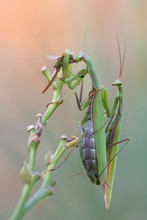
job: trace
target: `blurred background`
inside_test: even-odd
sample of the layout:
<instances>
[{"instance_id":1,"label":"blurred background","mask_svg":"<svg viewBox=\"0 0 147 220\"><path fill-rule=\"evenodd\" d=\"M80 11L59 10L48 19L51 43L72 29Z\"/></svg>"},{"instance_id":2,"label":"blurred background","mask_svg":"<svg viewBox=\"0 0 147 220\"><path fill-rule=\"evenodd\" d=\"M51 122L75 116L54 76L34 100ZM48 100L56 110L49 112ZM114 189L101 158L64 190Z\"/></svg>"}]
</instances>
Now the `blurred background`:
<instances>
[{"instance_id":1,"label":"blurred background","mask_svg":"<svg viewBox=\"0 0 147 220\"><path fill-rule=\"evenodd\" d=\"M122 139L130 136L131 140L125 149L119 154L117 170L110 209L106 210L104 205L102 188L91 184L89 180L80 175L73 177L78 173L85 174L79 155L78 149L74 150L68 159L60 169L56 170L54 177L57 183L54 196L50 199L42 201L27 214L23 219L48 219L57 220L76 219L93 220L97 219L142 220L146 219L147 213L147 174L146 170L147 164L147 146L146 142L147 126L147 118L146 113L147 103L146 99L147 91L147 12L147 0L131 0L127 1L115 0L110 1L90 0L61 0L27 1L10 0L8 1L0 1L0 107L0 176L0 219L9 219L16 205L22 189L22 183L18 175L24 160L28 161L27 143L28 135L26 130L27 126L36 122L35 116L38 112L44 113L46 104L50 102L52 95L51 88L43 96L41 93L47 83L41 72L41 67L45 65L52 70L54 62L47 59L46 55L59 55L67 48L77 53L81 50L85 51L94 61L101 82L109 91L111 104L113 101L117 90L110 85L118 76L119 68L118 51L115 32L116 27L119 34L122 47L123 47L125 38L127 43L127 52L124 72L122 78L125 92L124 99L124 118ZM80 134L78 123L83 113L79 112L74 99L71 95L64 102L54 113L44 131L37 155L36 170L41 171L45 169L44 156L49 149L54 152L59 142L61 135L65 134L69 137ZM85 90L89 91L91 85L88 77L85 81ZM65 87L63 95L67 95L70 91Z\"/></svg>"}]
</instances>

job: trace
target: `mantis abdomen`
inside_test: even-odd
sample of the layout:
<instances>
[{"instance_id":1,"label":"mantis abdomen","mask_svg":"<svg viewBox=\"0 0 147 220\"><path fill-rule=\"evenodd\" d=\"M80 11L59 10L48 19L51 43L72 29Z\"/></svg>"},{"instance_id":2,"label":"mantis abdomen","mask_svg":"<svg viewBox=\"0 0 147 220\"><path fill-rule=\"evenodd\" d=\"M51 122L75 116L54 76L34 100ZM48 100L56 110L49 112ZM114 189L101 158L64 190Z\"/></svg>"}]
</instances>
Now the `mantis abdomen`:
<instances>
[{"instance_id":1,"label":"mantis abdomen","mask_svg":"<svg viewBox=\"0 0 147 220\"><path fill-rule=\"evenodd\" d=\"M90 179L92 183L99 185L100 183L98 174L98 170L97 163L98 165L96 151L95 147L95 143L93 135L93 127L92 122L91 120L87 120L84 126L81 126L82 133L83 133L82 137L80 141L80 145L79 147L80 151L80 155L84 166L88 176Z\"/></svg>"}]
</instances>

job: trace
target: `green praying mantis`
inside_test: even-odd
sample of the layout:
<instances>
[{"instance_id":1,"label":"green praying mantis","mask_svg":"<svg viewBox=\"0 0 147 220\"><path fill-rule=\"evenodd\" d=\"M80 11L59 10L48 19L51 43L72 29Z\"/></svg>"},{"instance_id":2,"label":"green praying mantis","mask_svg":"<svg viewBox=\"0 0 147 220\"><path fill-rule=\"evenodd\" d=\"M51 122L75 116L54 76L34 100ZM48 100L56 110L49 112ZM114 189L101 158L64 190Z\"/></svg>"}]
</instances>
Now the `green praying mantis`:
<instances>
[{"instance_id":1,"label":"green praying mantis","mask_svg":"<svg viewBox=\"0 0 147 220\"><path fill-rule=\"evenodd\" d=\"M107 90L99 86L98 79L96 82L96 77L95 70L91 62L88 57L83 57L83 55L80 55L80 59L81 59L88 65L93 85L91 93L89 97L89 106L87 111L84 117L80 123L81 129L83 134L80 143L80 152L83 163L91 182L97 184L97 185L102 184L105 190L105 202L107 209L110 203L115 173L117 156L119 152L118 147L121 142L129 141L128 138L120 141L122 122L123 93L122 81L117 80L111 85L118 87L119 92L115 99L112 110L111 112L108 102L108 95ZM105 131L104 124L104 109L108 117L113 117L107 129ZM122 73L124 63L125 51L124 49L123 63L121 65L121 56L120 59L120 78ZM80 106L80 109L83 109L83 107ZM77 101L78 99L77 95L76 97ZM117 112L115 114L116 108Z\"/></svg>"},{"instance_id":2,"label":"green praying mantis","mask_svg":"<svg viewBox=\"0 0 147 220\"><path fill-rule=\"evenodd\" d=\"M113 83L112 85L117 87L118 89L118 93L115 99L114 109L116 105L117 107L117 111L114 115L113 119L110 124L107 128L106 130L107 138L106 136L107 153L108 163L109 163L107 167L107 175L106 182L107 182L105 190L105 197L104 195L105 201L105 205L108 209L110 204L112 192L114 179L116 167L117 157L116 157L121 150L125 147L129 140L129 138L126 138L122 140L120 140L121 138L122 124L123 114L123 86L121 81L120 80L122 73L124 64L125 52L125 46L124 48L124 52L123 59L121 59L121 53L119 39L117 34L117 39L119 52L120 68L119 79L114 82ZM121 142L126 142L126 143L119 151L119 143L123 143Z\"/></svg>"},{"instance_id":3,"label":"green praying mantis","mask_svg":"<svg viewBox=\"0 0 147 220\"><path fill-rule=\"evenodd\" d=\"M120 80L116 80L112 85L118 87L118 94L115 99L112 110L110 110L108 99L108 94L107 90L100 85L97 74L92 61L90 57L81 52L75 57L73 55L69 50L66 50L62 56L58 57L57 61L55 65L55 71L53 77L49 79L49 83L45 89L44 89L43 93L50 87L53 82L55 83L59 80L61 80L63 84L67 84L70 89L74 89L78 85L79 85L88 72L89 76L90 74L92 85L92 89L87 100L82 103L80 97L80 103L76 93L77 102L80 110L87 108L86 113L80 122L80 127L82 132L81 139L79 143L80 153L84 166L91 181L92 182L98 185L102 185L105 191L105 204L108 209L110 203L115 173L117 156L120 151L118 149L119 143L129 140L127 139L120 141L122 124L123 93L123 89L122 84ZM72 64L82 62L86 63L86 68L81 70L77 74L72 74ZM123 62L121 63L120 49L119 40L118 41L119 48L120 66L120 76L121 76L124 64L125 50L124 51ZM105 112L110 121L109 126L105 130ZM60 73L60 68L62 70Z\"/></svg>"}]
</instances>

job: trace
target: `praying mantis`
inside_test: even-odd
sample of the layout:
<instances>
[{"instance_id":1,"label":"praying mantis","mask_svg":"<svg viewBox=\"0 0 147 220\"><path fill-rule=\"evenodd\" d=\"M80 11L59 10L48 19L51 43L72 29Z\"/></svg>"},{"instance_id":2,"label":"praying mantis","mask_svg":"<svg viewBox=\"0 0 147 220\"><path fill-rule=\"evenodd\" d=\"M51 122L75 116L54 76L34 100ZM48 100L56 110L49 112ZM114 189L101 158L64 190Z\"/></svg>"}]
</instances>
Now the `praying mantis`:
<instances>
[{"instance_id":1,"label":"praying mantis","mask_svg":"<svg viewBox=\"0 0 147 220\"><path fill-rule=\"evenodd\" d=\"M99 84L94 84L93 88L92 93L89 98L90 98L90 102L89 107L83 120L82 118L80 125L83 133L80 144L80 152L83 163L87 173L92 183L98 184L102 184L105 190L105 204L107 209L110 204L113 185L114 178L115 174L117 156L121 149L118 150L119 143L128 142L129 138L120 141L122 125L122 120L123 98L123 88L121 80L116 80L112 85L118 87L118 94L115 99L112 110L111 112L108 103L107 90L99 88ZM98 136L103 129L104 131L104 124L99 126L100 121L103 120L102 116L105 114L101 114L99 106L96 98L99 93L102 97L102 101L103 107L106 111L108 117L113 117L108 127L105 132L105 137L103 136ZM95 76L93 66L91 69L91 63L87 58L80 57L90 66L88 71L92 73L91 78L95 83ZM120 50L120 46L118 36L117 37L119 50L120 66L120 72L119 77L121 77L122 72L124 63L125 49L124 50L123 61L121 62ZM106 138L106 147L100 148L102 147L101 140L105 141L103 140ZM106 152L106 163L104 157ZM106 180L104 174L106 171ZM101 117L101 120L97 120ZM102 151L102 157L100 154ZM117 112L115 113L116 108ZM104 178L101 176L104 175Z\"/></svg>"},{"instance_id":2,"label":"praying mantis","mask_svg":"<svg viewBox=\"0 0 147 220\"><path fill-rule=\"evenodd\" d=\"M105 190L105 197L104 195L105 200L105 204L106 208L110 208L109 207L111 199L113 185L116 167L117 158L116 156L125 145L129 142L129 138L126 138L120 141L122 128L123 110L123 86L122 82L119 79L112 83L114 84L111 85L118 87L118 94L115 99L117 107L117 111L114 116L113 120L111 122L110 127L108 126L107 130L109 130L107 133L106 141L107 147L107 156L109 164L107 167L107 176L106 180L107 184ZM119 52L120 68L119 78L121 77L123 69L124 64L125 52L125 46L124 49L124 53L122 61L121 58L120 45L118 36L117 34L117 39ZM126 144L119 150L118 151L119 143L123 143L121 142L126 142ZM112 146L111 148L109 147Z\"/></svg>"},{"instance_id":3,"label":"praying mantis","mask_svg":"<svg viewBox=\"0 0 147 220\"><path fill-rule=\"evenodd\" d=\"M128 142L129 138L123 139L125 140L120 140L122 127L122 121L123 99L123 88L121 80L116 80L112 85L118 87L118 94L115 99L113 106L112 111L110 111L108 100L107 92L104 88L100 88L98 83L96 80L96 76L94 72L95 71L90 60L86 57L80 56L83 61L89 65L89 72L90 72L93 85L92 93L90 96L89 107L84 118L80 124L83 135L81 139L80 152L83 163L91 182L97 184L97 185L102 184L105 190L105 200L106 208L108 208L110 203L115 173L117 156L120 151L118 149L119 143ZM100 131L104 130L104 121L101 125L100 122L105 120L103 120L104 110L101 115L100 106L100 101L96 101L99 99L98 94L102 95L102 105L105 110L108 117L113 117L111 122L105 132L105 138L103 134L101 135ZM125 47L124 50L123 60L121 60L120 46L118 36L117 34L118 48L119 48L120 70L119 78L121 76L123 69L125 54ZM103 141L106 140L106 149L101 141ZM102 151L102 156L100 155ZM117 112L115 112L117 108Z\"/></svg>"},{"instance_id":4,"label":"praying mantis","mask_svg":"<svg viewBox=\"0 0 147 220\"><path fill-rule=\"evenodd\" d=\"M46 87L43 92L44 92L50 87L52 83L59 79L62 80L63 84L68 84L70 89L74 89L83 79L88 72L90 76L92 84L92 89L87 100L83 102L79 101L76 93L77 102L80 109L81 110L88 108L84 116L80 122L80 128L82 133L80 142L79 143L80 153L84 166L89 177L92 183L94 183L98 185L102 185L105 191L105 202L107 209L110 203L111 197L116 166L117 154L119 153L118 146L120 142L129 141L126 139L120 141L122 122L123 95L123 89L122 84L120 80L116 80L112 85L118 87L118 94L115 99L112 110L110 110L108 99L108 93L106 89L101 86L98 80L97 74L92 61L90 57L81 52L75 57L73 55L69 50L66 50L62 56L58 57L57 61L55 65L55 71L53 76ZM72 64L82 62L86 63L86 68L81 70L77 74L72 74ZM119 40L118 41L119 48L120 66L120 76L121 76L124 64L125 50L124 51L123 61L121 65L120 49ZM105 118L104 110L108 118L113 117L107 129L105 129ZM62 73L59 72L62 67Z\"/></svg>"}]
</instances>

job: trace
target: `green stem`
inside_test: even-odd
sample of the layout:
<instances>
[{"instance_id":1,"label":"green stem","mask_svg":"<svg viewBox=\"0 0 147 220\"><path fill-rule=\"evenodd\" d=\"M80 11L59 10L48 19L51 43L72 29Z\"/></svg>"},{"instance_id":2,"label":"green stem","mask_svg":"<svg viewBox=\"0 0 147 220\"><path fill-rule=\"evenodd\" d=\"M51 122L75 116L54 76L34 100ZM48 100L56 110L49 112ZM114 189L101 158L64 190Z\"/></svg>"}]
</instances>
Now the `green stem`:
<instances>
[{"instance_id":1,"label":"green stem","mask_svg":"<svg viewBox=\"0 0 147 220\"><path fill-rule=\"evenodd\" d=\"M22 193L20 197L20 199L16 208L11 218L11 220L19 220L22 215L24 208L25 205L29 197L32 190L33 186L35 183L39 178L34 181L33 178L32 174L30 174L31 176L31 182L29 183L25 182L23 188ZM39 144L39 140L38 142L34 142L32 137L35 137L35 131L33 126L29 131L30 135L29 139L31 140L29 144L29 153L30 151L29 158L29 164L28 166L31 173L34 169L36 157L37 149Z\"/></svg>"},{"instance_id":2,"label":"green stem","mask_svg":"<svg viewBox=\"0 0 147 220\"><path fill-rule=\"evenodd\" d=\"M43 116L42 120L42 124L45 125L47 121L51 116L58 106L63 102L61 94L62 88L64 83L63 80L59 79L56 79L57 87L54 88L53 97L52 101L50 102L52 103L49 103L47 108Z\"/></svg>"},{"instance_id":3,"label":"green stem","mask_svg":"<svg viewBox=\"0 0 147 220\"><path fill-rule=\"evenodd\" d=\"M16 208L11 218L9 219L12 220L20 220L22 216L23 211L26 203L29 197L32 190L33 184L25 184L23 188L22 193L20 197L20 199Z\"/></svg>"},{"instance_id":4,"label":"green stem","mask_svg":"<svg viewBox=\"0 0 147 220\"><path fill-rule=\"evenodd\" d=\"M35 166L36 156L37 151L37 147L35 147L31 149L29 157L29 167L31 171L33 171Z\"/></svg>"},{"instance_id":5,"label":"green stem","mask_svg":"<svg viewBox=\"0 0 147 220\"><path fill-rule=\"evenodd\" d=\"M34 195L26 204L24 208L22 216L24 215L33 207L41 200L52 195L53 195L53 190L52 188L53 182L52 178L53 172L56 168L58 162L68 148L73 147L74 147L78 144L79 140L79 138L77 138L74 140L70 142L67 142L67 138L63 137L62 137L58 147L53 156L53 160L52 163L48 166L47 173L42 184L39 189Z\"/></svg>"}]
</instances>

